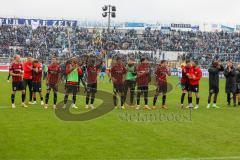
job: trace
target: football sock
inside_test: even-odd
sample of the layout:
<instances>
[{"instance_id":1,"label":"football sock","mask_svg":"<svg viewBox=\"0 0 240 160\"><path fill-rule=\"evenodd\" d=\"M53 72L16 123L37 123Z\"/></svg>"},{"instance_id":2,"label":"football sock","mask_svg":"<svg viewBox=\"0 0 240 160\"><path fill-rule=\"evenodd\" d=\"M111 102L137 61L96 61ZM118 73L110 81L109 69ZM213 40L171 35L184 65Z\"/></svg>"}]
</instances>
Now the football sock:
<instances>
[{"instance_id":1,"label":"football sock","mask_svg":"<svg viewBox=\"0 0 240 160\"><path fill-rule=\"evenodd\" d=\"M115 95L113 95L113 98L114 106L117 106L117 96Z\"/></svg>"},{"instance_id":2,"label":"football sock","mask_svg":"<svg viewBox=\"0 0 240 160\"><path fill-rule=\"evenodd\" d=\"M145 105L148 105L148 91L145 91L144 94L144 99Z\"/></svg>"},{"instance_id":3,"label":"football sock","mask_svg":"<svg viewBox=\"0 0 240 160\"><path fill-rule=\"evenodd\" d=\"M24 92L22 95L22 103L26 102L25 101L26 94Z\"/></svg>"},{"instance_id":4,"label":"football sock","mask_svg":"<svg viewBox=\"0 0 240 160\"><path fill-rule=\"evenodd\" d=\"M56 105L57 101L57 93L54 92L54 105Z\"/></svg>"},{"instance_id":5,"label":"football sock","mask_svg":"<svg viewBox=\"0 0 240 160\"><path fill-rule=\"evenodd\" d=\"M188 96L188 104L190 104L190 99L192 98Z\"/></svg>"},{"instance_id":6,"label":"football sock","mask_svg":"<svg viewBox=\"0 0 240 160\"><path fill-rule=\"evenodd\" d=\"M137 105L140 105L140 97L141 93L138 93L137 96Z\"/></svg>"},{"instance_id":7,"label":"football sock","mask_svg":"<svg viewBox=\"0 0 240 160\"><path fill-rule=\"evenodd\" d=\"M233 94L233 101L235 105L236 103L236 94Z\"/></svg>"},{"instance_id":8,"label":"football sock","mask_svg":"<svg viewBox=\"0 0 240 160\"><path fill-rule=\"evenodd\" d=\"M156 96L155 94L153 102L153 106L155 106L158 98L157 94Z\"/></svg>"},{"instance_id":9,"label":"football sock","mask_svg":"<svg viewBox=\"0 0 240 160\"><path fill-rule=\"evenodd\" d=\"M93 104L95 99L95 93L93 93L91 97L91 104Z\"/></svg>"},{"instance_id":10,"label":"football sock","mask_svg":"<svg viewBox=\"0 0 240 160\"><path fill-rule=\"evenodd\" d=\"M121 106L123 106L124 102L124 96L121 96Z\"/></svg>"},{"instance_id":11,"label":"football sock","mask_svg":"<svg viewBox=\"0 0 240 160\"><path fill-rule=\"evenodd\" d=\"M77 103L76 102L76 95L73 95L72 101L73 99L73 104Z\"/></svg>"},{"instance_id":12,"label":"football sock","mask_svg":"<svg viewBox=\"0 0 240 160\"><path fill-rule=\"evenodd\" d=\"M12 104L14 104L15 96L15 94L12 94L11 96L11 100Z\"/></svg>"},{"instance_id":13,"label":"football sock","mask_svg":"<svg viewBox=\"0 0 240 160\"><path fill-rule=\"evenodd\" d=\"M89 101L90 95L91 94L87 93L86 98L86 104L89 104Z\"/></svg>"},{"instance_id":14,"label":"football sock","mask_svg":"<svg viewBox=\"0 0 240 160\"><path fill-rule=\"evenodd\" d=\"M64 98L64 104L67 104L68 99L68 95L65 95Z\"/></svg>"},{"instance_id":15,"label":"football sock","mask_svg":"<svg viewBox=\"0 0 240 160\"><path fill-rule=\"evenodd\" d=\"M46 93L45 100L45 104L48 104L49 97L49 93Z\"/></svg>"},{"instance_id":16,"label":"football sock","mask_svg":"<svg viewBox=\"0 0 240 160\"><path fill-rule=\"evenodd\" d=\"M189 97L189 104L192 104L192 97Z\"/></svg>"},{"instance_id":17,"label":"football sock","mask_svg":"<svg viewBox=\"0 0 240 160\"><path fill-rule=\"evenodd\" d=\"M212 93L209 93L208 100L208 104L212 103L211 102Z\"/></svg>"},{"instance_id":18,"label":"football sock","mask_svg":"<svg viewBox=\"0 0 240 160\"><path fill-rule=\"evenodd\" d=\"M166 99L166 95L163 95L162 98L162 105L165 105Z\"/></svg>"},{"instance_id":19,"label":"football sock","mask_svg":"<svg viewBox=\"0 0 240 160\"><path fill-rule=\"evenodd\" d=\"M227 93L227 101L229 105L230 103L230 93Z\"/></svg>"},{"instance_id":20,"label":"football sock","mask_svg":"<svg viewBox=\"0 0 240 160\"><path fill-rule=\"evenodd\" d=\"M196 97L196 103L198 106L200 99L199 97Z\"/></svg>"},{"instance_id":21,"label":"football sock","mask_svg":"<svg viewBox=\"0 0 240 160\"><path fill-rule=\"evenodd\" d=\"M185 103L184 102L184 100L186 93L182 93L181 98L181 104Z\"/></svg>"}]
</instances>

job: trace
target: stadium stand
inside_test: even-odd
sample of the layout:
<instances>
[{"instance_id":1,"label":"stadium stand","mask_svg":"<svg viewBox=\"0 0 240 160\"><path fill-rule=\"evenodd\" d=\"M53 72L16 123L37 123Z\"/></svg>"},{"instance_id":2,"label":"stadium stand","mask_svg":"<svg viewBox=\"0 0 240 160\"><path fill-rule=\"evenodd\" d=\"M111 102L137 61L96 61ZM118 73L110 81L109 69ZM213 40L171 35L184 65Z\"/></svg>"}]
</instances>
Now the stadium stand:
<instances>
[{"instance_id":1,"label":"stadium stand","mask_svg":"<svg viewBox=\"0 0 240 160\"><path fill-rule=\"evenodd\" d=\"M140 33L135 30L121 30L113 29L110 33L103 29L99 30L95 29L80 28L75 26L73 27L54 27L40 26L35 29L30 26L0 25L0 57L10 57L16 53L24 57L30 55L36 58L51 57L52 55L65 57L70 50L75 55L80 55L93 50L96 54L101 54L109 56L112 56L115 50L133 50L154 51L158 50L163 51L177 51L185 53L178 57L183 60L191 58L198 59L203 66L208 65L214 59L226 60L231 59L236 62L240 62L240 55L238 54L240 50L240 37L239 33L217 32L187 31L175 31L173 30L169 33L162 32L161 30L151 30L149 27Z\"/></svg>"}]
</instances>

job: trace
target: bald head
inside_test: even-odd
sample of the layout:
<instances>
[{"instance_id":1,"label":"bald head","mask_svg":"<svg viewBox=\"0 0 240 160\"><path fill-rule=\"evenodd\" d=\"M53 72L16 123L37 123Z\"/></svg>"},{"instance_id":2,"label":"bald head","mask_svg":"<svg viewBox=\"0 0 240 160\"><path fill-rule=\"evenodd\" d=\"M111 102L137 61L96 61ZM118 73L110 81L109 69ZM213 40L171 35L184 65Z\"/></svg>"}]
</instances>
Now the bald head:
<instances>
[{"instance_id":1,"label":"bald head","mask_svg":"<svg viewBox=\"0 0 240 160\"><path fill-rule=\"evenodd\" d=\"M20 57L21 59L20 55L14 55L14 61L16 62L20 62Z\"/></svg>"}]
</instances>

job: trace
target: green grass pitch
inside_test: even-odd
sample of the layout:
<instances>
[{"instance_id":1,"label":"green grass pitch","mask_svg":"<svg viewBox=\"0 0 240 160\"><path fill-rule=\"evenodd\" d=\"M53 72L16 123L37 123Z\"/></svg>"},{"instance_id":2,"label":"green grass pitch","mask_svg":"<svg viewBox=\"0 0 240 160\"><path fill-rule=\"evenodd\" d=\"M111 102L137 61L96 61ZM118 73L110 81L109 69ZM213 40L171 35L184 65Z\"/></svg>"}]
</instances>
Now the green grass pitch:
<instances>
[{"instance_id":1,"label":"green grass pitch","mask_svg":"<svg viewBox=\"0 0 240 160\"><path fill-rule=\"evenodd\" d=\"M63 160L78 159L95 159L110 160L147 159L151 160L160 159L186 159L184 158L194 159L214 157L210 159L240 159L240 154L239 150L240 146L240 107L226 107L226 97L224 90L225 80L220 80L221 86L218 102L220 109L206 109L208 92L208 79L201 79L200 92L201 96L200 103L200 109L192 111L191 117L191 121L176 121L172 120L166 121L155 120L149 121L141 121L125 120L120 117L126 113L130 114L139 113L143 114L147 113L158 114L156 113L173 114L186 114L190 111L186 109L182 110L178 109L181 92L181 90L175 86L178 82L177 76L169 78L169 82L173 85L173 90L167 96L167 102L168 110L162 110L146 111L144 110L136 111L132 109L125 111L116 109L98 118L87 121L83 121L73 122L60 120L51 108L45 109L39 105L29 106L29 108L24 108L20 107L20 93L17 93L16 106L15 110L10 108L10 101L11 83L6 82L7 73L0 73L0 160L15 159L19 160L32 159L36 160L49 159L59 159ZM85 99L81 98L77 98L77 105L79 108L72 111L77 113L85 111L84 106ZM112 85L107 82L98 84L98 88L112 93ZM63 100L63 95L59 94L58 100ZM96 100L96 104L102 103L102 100ZM50 95L50 105L52 102L52 95ZM152 97L149 102L151 107L152 101Z\"/></svg>"}]
</instances>

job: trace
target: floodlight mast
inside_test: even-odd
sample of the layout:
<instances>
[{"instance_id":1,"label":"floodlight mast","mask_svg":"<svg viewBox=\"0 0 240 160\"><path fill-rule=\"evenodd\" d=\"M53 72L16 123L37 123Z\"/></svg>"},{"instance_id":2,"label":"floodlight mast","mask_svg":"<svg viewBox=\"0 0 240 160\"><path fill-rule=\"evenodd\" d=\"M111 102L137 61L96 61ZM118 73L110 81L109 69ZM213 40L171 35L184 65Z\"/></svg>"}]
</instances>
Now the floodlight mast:
<instances>
[{"instance_id":1,"label":"floodlight mast","mask_svg":"<svg viewBox=\"0 0 240 160\"><path fill-rule=\"evenodd\" d=\"M115 18L116 16L116 7L111 5L104 5L102 8L103 12L102 15L104 18L108 17L108 27L107 28L108 32L110 32L111 18Z\"/></svg>"}]
</instances>

